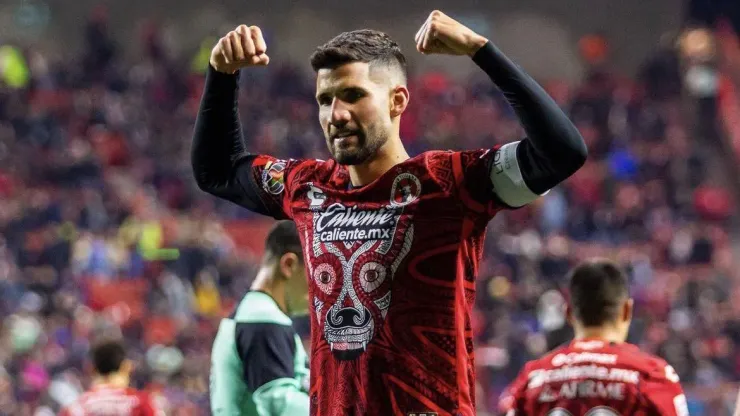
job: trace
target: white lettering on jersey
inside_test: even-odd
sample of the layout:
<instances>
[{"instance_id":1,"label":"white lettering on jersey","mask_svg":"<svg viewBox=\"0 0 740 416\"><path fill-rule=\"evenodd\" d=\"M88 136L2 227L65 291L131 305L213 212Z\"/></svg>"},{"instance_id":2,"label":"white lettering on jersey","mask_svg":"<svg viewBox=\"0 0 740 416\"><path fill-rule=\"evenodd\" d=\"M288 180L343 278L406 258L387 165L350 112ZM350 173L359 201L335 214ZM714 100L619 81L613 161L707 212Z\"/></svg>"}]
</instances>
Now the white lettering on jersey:
<instances>
[{"instance_id":1,"label":"white lettering on jersey","mask_svg":"<svg viewBox=\"0 0 740 416\"><path fill-rule=\"evenodd\" d=\"M689 416L688 406L686 398L684 394L681 394L674 397L673 402L677 416Z\"/></svg>"},{"instance_id":2,"label":"white lettering on jersey","mask_svg":"<svg viewBox=\"0 0 740 416\"><path fill-rule=\"evenodd\" d=\"M621 382L617 382L605 383L600 381L586 380L580 381L570 381L562 384L559 390L553 391L551 387L546 385L537 400L542 403L554 402L560 399L570 400L594 398L609 400L625 400L625 384Z\"/></svg>"},{"instance_id":3,"label":"white lettering on jersey","mask_svg":"<svg viewBox=\"0 0 740 416\"><path fill-rule=\"evenodd\" d=\"M665 370L665 375L666 379L674 383L679 383L680 380L678 375L675 370L671 365L666 365Z\"/></svg>"},{"instance_id":4,"label":"white lettering on jersey","mask_svg":"<svg viewBox=\"0 0 740 416\"><path fill-rule=\"evenodd\" d=\"M558 367L565 365L571 365L586 362L590 362L600 364L613 365L617 363L617 355L613 354L594 353L588 352L584 352L578 353L559 354L555 355L551 361L553 366Z\"/></svg>"},{"instance_id":5,"label":"white lettering on jersey","mask_svg":"<svg viewBox=\"0 0 740 416\"><path fill-rule=\"evenodd\" d=\"M335 203L330 206L315 219L315 232L321 242L343 241L342 242L373 240L391 240L401 212L399 207L398 209L385 207L373 210L345 206L339 203Z\"/></svg>"},{"instance_id":6,"label":"white lettering on jersey","mask_svg":"<svg viewBox=\"0 0 740 416\"><path fill-rule=\"evenodd\" d=\"M620 368L610 368L594 365L588 365L586 366L569 366L558 369L546 370L534 370L529 375L528 389L538 388L548 383L560 382L585 378L599 380L624 382L634 384L639 383L639 372Z\"/></svg>"},{"instance_id":7,"label":"white lettering on jersey","mask_svg":"<svg viewBox=\"0 0 740 416\"><path fill-rule=\"evenodd\" d=\"M494 190L496 194L503 202L512 207L520 207L530 203L541 196L531 191L524 181L518 162L516 154L518 146L520 142L513 142L504 145L495 153L490 175Z\"/></svg>"},{"instance_id":8,"label":"white lettering on jersey","mask_svg":"<svg viewBox=\"0 0 740 416\"><path fill-rule=\"evenodd\" d=\"M139 399L135 396L124 396L119 394L111 395L102 395L92 396L87 398L84 404L85 411L95 414L130 414L135 407L139 405Z\"/></svg>"}]
</instances>

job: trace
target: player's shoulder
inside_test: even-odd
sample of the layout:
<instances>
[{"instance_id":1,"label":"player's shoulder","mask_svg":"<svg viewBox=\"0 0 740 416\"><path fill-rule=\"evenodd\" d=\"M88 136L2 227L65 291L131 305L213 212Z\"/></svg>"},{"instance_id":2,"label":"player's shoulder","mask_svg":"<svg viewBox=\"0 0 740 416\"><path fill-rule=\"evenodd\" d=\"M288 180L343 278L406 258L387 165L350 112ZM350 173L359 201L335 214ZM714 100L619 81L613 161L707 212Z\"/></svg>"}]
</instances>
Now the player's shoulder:
<instances>
[{"instance_id":1,"label":"player's shoulder","mask_svg":"<svg viewBox=\"0 0 740 416\"><path fill-rule=\"evenodd\" d=\"M292 326L292 320L281 310L270 296L260 291L249 291L244 296L232 315L232 319L238 323L267 323L277 325L288 326Z\"/></svg>"},{"instance_id":2,"label":"player's shoulder","mask_svg":"<svg viewBox=\"0 0 740 416\"><path fill-rule=\"evenodd\" d=\"M546 369L556 367L563 365L562 358L573 352L573 350L567 345L564 345L557 347L540 357L527 362L524 368L529 371L540 369Z\"/></svg>"},{"instance_id":3,"label":"player's shoulder","mask_svg":"<svg viewBox=\"0 0 740 416\"><path fill-rule=\"evenodd\" d=\"M421 161L439 163L443 164L448 163L453 163L454 160L462 158L466 159L471 158L481 158L496 151L498 147L486 148L462 150L430 150L422 153L417 156Z\"/></svg>"},{"instance_id":4,"label":"player's shoulder","mask_svg":"<svg viewBox=\"0 0 740 416\"><path fill-rule=\"evenodd\" d=\"M281 179L291 179L294 181L302 181L312 176L319 176L331 173L337 164L332 160L328 160L305 158L281 158L269 155L256 155L252 161L252 167L260 170L263 182L268 180L276 186L281 183Z\"/></svg>"},{"instance_id":5,"label":"player's shoulder","mask_svg":"<svg viewBox=\"0 0 740 416\"><path fill-rule=\"evenodd\" d=\"M618 363L620 355L619 351L613 348L608 344L602 341L575 341L575 342L559 346L541 357L530 362L531 369L539 368L543 369L556 368L564 366L595 363L601 365L614 365Z\"/></svg>"},{"instance_id":6,"label":"player's shoulder","mask_svg":"<svg viewBox=\"0 0 740 416\"><path fill-rule=\"evenodd\" d=\"M148 394L145 392L136 388L128 386L130 387L125 387L117 389L108 389L109 393L113 394L120 397L135 398L140 401L144 401L148 398Z\"/></svg>"},{"instance_id":7,"label":"player's shoulder","mask_svg":"<svg viewBox=\"0 0 740 416\"><path fill-rule=\"evenodd\" d=\"M150 405L154 405L154 396L148 391L131 388L128 395L130 396L134 396L138 398L141 404Z\"/></svg>"},{"instance_id":8,"label":"player's shoulder","mask_svg":"<svg viewBox=\"0 0 740 416\"><path fill-rule=\"evenodd\" d=\"M416 171L423 174L428 179L430 179L436 183L443 189L449 192L452 190L455 181L454 170L455 158L459 156L459 152L455 152L450 150L432 150L423 152L406 162L408 164L415 167Z\"/></svg>"},{"instance_id":9,"label":"player's shoulder","mask_svg":"<svg viewBox=\"0 0 740 416\"><path fill-rule=\"evenodd\" d=\"M640 371L645 377L655 381L660 381L664 380L676 383L680 381L673 367L667 361L660 357L641 350L636 346L632 344L625 344L620 355L620 359L629 363L636 370Z\"/></svg>"}]
</instances>

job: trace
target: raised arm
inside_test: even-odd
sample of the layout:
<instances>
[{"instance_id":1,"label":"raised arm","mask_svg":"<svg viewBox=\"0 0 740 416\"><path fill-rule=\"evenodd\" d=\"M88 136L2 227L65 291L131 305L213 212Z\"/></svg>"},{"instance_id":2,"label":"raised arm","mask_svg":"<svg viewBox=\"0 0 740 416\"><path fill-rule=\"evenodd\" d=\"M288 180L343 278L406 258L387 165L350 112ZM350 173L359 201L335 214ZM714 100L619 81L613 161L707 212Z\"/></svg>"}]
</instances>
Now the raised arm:
<instances>
[{"instance_id":1,"label":"raised arm","mask_svg":"<svg viewBox=\"0 0 740 416\"><path fill-rule=\"evenodd\" d=\"M267 65L269 61L264 40L259 27L242 25L219 40L212 52L203 94L195 126L191 151L191 162L196 183L203 191L236 203L248 209L259 212L265 211L251 177L251 163L254 158L247 151L243 140L238 109L238 85L239 69L255 65Z\"/></svg>"},{"instance_id":2,"label":"raised arm","mask_svg":"<svg viewBox=\"0 0 740 416\"><path fill-rule=\"evenodd\" d=\"M501 90L516 112L528 136L522 140L504 145L491 156L491 165L484 174L490 175L493 191L501 201L510 206L517 207L530 202L570 176L584 164L587 157L587 148L581 135L565 114L543 88L499 50L492 42L439 11L433 11L416 35L417 48L421 53L469 56L480 67Z\"/></svg>"},{"instance_id":3,"label":"raised arm","mask_svg":"<svg viewBox=\"0 0 740 416\"><path fill-rule=\"evenodd\" d=\"M516 146L516 156L524 181L532 192L539 194L544 193L574 173L586 162L587 150L584 140L576 128L557 104L533 79L507 57L492 43L488 41L471 57L474 61L502 91L505 97L516 113L527 135L525 139L517 144L504 145L503 152L507 146Z\"/></svg>"}]
</instances>

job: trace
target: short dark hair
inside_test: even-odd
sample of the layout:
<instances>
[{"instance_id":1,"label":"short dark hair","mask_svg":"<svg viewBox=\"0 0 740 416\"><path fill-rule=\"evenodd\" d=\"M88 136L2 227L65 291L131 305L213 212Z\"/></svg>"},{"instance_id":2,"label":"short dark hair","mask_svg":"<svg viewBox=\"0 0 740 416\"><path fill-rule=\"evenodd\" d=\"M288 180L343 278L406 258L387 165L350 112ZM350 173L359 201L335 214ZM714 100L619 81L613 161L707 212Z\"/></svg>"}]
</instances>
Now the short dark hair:
<instances>
[{"instance_id":1,"label":"short dark hair","mask_svg":"<svg viewBox=\"0 0 740 416\"><path fill-rule=\"evenodd\" d=\"M274 224L268 233L265 244L265 255L267 259L278 259L287 253L295 253L302 262L303 260L303 253L299 236L296 225L293 221L283 220Z\"/></svg>"},{"instance_id":2,"label":"short dark hair","mask_svg":"<svg viewBox=\"0 0 740 416\"><path fill-rule=\"evenodd\" d=\"M593 327L600 326L606 323L615 321L619 317L621 303L629 297L628 279L626 275L617 265L610 261L599 259L581 263L570 272L569 280L570 300L575 318L586 327Z\"/></svg>"},{"instance_id":3,"label":"short dark hair","mask_svg":"<svg viewBox=\"0 0 740 416\"><path fill-rule=\"evenodd\" d=\"M106 376L120 370L122 364L126 358L126 352L122 340L106 339L96 343L91 350L91 355L95 371L102 376Z\"/></svg>"},{"instance_id":4,"label":"short dark hair","mask_svg":"<svg viewBox=\"0 0 740 416\"><path fill-rule=\"evenodd\" d=\"M404 81L408 79L407 68L407 61L398 44L386 33L369 28L342 33L317 48L310 57L311 65L315 72L324 69L334 69L342 65L355 62L362 62L370 64L381 64L399 70L403 77Z\"/></svg>"}]
</instances>

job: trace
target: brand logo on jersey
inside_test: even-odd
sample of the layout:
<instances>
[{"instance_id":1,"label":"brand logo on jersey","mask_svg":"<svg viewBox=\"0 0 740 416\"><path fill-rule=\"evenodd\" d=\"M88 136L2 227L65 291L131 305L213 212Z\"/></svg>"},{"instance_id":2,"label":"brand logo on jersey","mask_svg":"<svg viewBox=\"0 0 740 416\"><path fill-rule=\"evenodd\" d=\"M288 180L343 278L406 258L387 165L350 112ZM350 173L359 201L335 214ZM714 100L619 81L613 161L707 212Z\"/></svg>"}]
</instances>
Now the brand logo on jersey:
<instances>
[{"instance_id":1,"label":"brand logo on jersey","mask_svg":"<svg viewBox=\"0 0 740 416\"><path fill-rule=\"evenodd\" d=\"M558 367L565 365L570 365L588 362L592 363L612 365L617 363L617 355L613 354L583 352L579 353L558 354L554 356L551 362L553 366Z\"/></svg>"},{"instance_id":2,"label":"brand logo on jersey","mask_svg":"<svg viewBox=\"0 0 740 416\"><path fill-rule=\"evenodd\" d=\"M265 191L271 194L277 195L283 192L285 188L284 181L285 181L284 174L286 163L284 160L278 160L276 161L268 161L264 167L262 173L262 184Z\"/></svg>"},{"instance_id":3,"label":"brand logo on jersey","mask_svg":"<svg viewBox=\"0 0 740 416\"><path fill-rule=\"evenodd\" d=\"M312 183L308 183L309 189L307 193L307 198L308 196L310 202L309 207L311 209L316 209L321 207L325 203L327 198L321 189L315 187Z\"/></svg>"},{"instance_id":4,"label":"brand logo on jersey","mask_svg":"<svg viewBox=\"0 0 740 416\"><path fill-rule=\"evenodd\" d=\"M592 365L572 366L567 366L556 369L541 369L530 371L527 388L530 389L538 388L546 384L586 378L595 380L614 381L623 382L633 384L639 384L639 372L637 371L614 367L610 368L591 364Z\"/></svg>"},{"instance_id":5,"label":"brand logo on jersey","mask_svg":"<svg viewBox=\"0 0 740 416\"><path fill-rule=\"evenodd\" d=\"M345 206L336 202L330 206L323 212L319 213L315 220L315 232L321 242L341 241L346 242L373 240L391 240L396 225L400 216L400 210L389 208L383 208L371 210Z\"/></svg>"},{"instance_id":6,"label":"brand logo on jersey","mask_svg":"<svg viewBox=\"0 0 740 416\"><path fill-rule=\"evenodd\" d=\"M392 186L391 197L390 201L391 205L399 207L407 205L418 199L421 193L421 183L417 177L409 173L400 173L395 179Z\"/></svg>"},{"instance_id":7,"label":"brand logo on jersey","mask_svg":"<svg viewBox=\"0 0 740 416\"><path fill-rule=\"evenodd\" d=\"M411 412L407 413L407 416L438 416L438 413L436 412Z\"/></svg>"}]
</instances>

